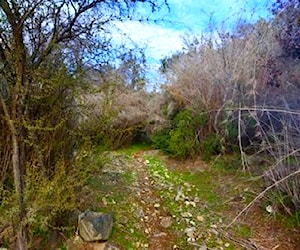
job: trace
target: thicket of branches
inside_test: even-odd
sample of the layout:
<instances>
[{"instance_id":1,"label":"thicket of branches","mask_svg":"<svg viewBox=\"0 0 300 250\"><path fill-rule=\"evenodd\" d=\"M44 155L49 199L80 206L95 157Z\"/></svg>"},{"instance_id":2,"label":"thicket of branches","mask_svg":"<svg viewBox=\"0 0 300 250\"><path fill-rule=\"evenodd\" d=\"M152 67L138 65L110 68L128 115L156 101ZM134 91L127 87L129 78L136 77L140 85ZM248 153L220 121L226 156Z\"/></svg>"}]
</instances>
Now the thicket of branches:
<instances>
[{"instance_id":1,"label":"thicket of branches","mask_svg":"<svg viewBox=\"0 0 300 250\"><path fill-rule=\"evenodd\" d=\"M298 98L300 91L300 65L299 8L298 1L278 1L272 7L273 18L269 20L260 20L253 24L240 23L233 32L227 33L214 31L211 37L204 36L193 40L184 51L164 60L161 68L168 79L163 91L176 103L176 114L169 117L171 123L153 137L154 143L167 151L180 157L187 157L196 155L200 153L207 158L212 154L218 154L226 152L238 152L241 156L241 164L244 170L256 169L263 173L267 184L276 186L275 190L281 199L276 199L276 206L290 213L298 213L300 207L299 192L300 188L299 165L300 138L299 125L299 111L300 105ZM275 184L291 173L296 173L285 181Z\"/></svg>"}]
</instances>

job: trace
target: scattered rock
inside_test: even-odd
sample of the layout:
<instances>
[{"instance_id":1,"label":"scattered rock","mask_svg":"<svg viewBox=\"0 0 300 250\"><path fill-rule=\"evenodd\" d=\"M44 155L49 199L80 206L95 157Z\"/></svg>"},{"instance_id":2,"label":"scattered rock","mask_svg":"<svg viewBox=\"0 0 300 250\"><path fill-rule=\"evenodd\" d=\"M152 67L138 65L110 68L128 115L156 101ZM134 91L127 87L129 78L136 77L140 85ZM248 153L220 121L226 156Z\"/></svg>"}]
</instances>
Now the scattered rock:
<instances>
[{"instance_id":1,"label":"scattered rock","mask_svg":"<svg viewBox=\"0 0 300 250\"><path fill-rule=\"evenodd\" d=\"M161 220L160 225L164 228L168 228L172 225L173 221L172 222L172 217L168 216L169 217L163 217Z\"/></svg>"},{"instance_id":2,"label":"scattered rock","mask_svg":"<svg viewBox=\"0 0 300 250\"><path fill-rule=\"evenodd\" d=\"M114 172L103 172L103 177L105 177L108 182L113 183L118 183L122 178L122 173Z\"/></svg>"},{"instance_id":3,"label":"scattered rock","mask_svg":"<svg viewBox=\"0 0 300 250\"><path fill-rule=\"evenodd\" d=\"M99 213L88 210L78 216L78 224L80 235L85 241L96 241L100 240L104 241L108 239L110 235L112 230L113 222L112 214L108 213L104 214L105 213Z\"/></svg>"},{"instance_id":4,"label":"scattered rock","mask_svg":"<svg viewBox=\"0 0 300 250\"><path fill-rule=\"evenodd\" d=\"M223 245L223 243L222 239L218 238L217 237L216 243L219 245Z\"/></svg>"},{"instance_id":5,"label":"scattered rock","mask_svg":"<svg viewBox=\"0 0 300 250\"><path fill-rule=\"evenodd\" d=\"M134 212L137 218L141 218L144 217L144 212L142 208L140 207L139 207L134 211L136 212Z\"/></svg>"},{"instance_id":6,"label":"scattered rock","mask_svg":"<svg viewBox=\"0 0 300 250\"><path fill-rule=\"evenodd\" d=\"M188 207L189 206L191 206L195 208L196 207L196 203L193 201L185 201L185 205Z\"/></svg>"},{"instance_id":7,"label":"scattered rock","mask_svg":"<svg viewBox=\"0 0 300 250\"><path fill-rule=\"evenodd\" d=\"M184 200L185 196L183 193L184 192L180 189L178 190L177 191L177 195L176 193L175 201L179 201Z\"/></svg>"},{"instance_id":8,"label":"scattered rock","mask_svg":"<svg viewBox=\"0 0 300 250\"><path fill-rule=\"evenodd\" d=\"M219 235L219 233L216 229L212 228L211 230L210 228L210 232L217 236Z\"/></svg>"},{"instance_id":9,"label":"scattered rock","mask_svg":"<svg viewBox=\"0 0 300 250\"><path fill-rule=\"evenodd\" d=\"M103 250L121 250L119 248L111 244L107 244L105 249Z\"/></svg>"},{"instance_id":10,"label":"scattered rock","mask_svg":"<svg viewBox=\"0 0 300 250\"><path fill-rule=\"evenodd\" d=\"M269 205L266 207L266 211L269 213L274 213L275 210L274 209L271 205Z\"/></svg>"},{"instance_id":11,"label":"scattered rock","mask_svg":"<svg viewBox=\"0 0 300 250\"><path fill-rule=\"evenodd\" d=\"M181 216L185 218L189 218L193 216L192 215L190 212L184 212L180 214L182 215Z\"/></svg>"},{"instance_id":12,"label":"scattered rock","mask_svg":"<svg viewBox=\"0 0 300 250\"><path fill-rule=\"evenodd\" d=\"M196 224L194 221L190 220L189 223L190 225L195 226Z\"/></svg>"},{"instance_id":13,"label":"scattered rock","mask_svg":"<svg viewBox=\"0 0 300 250\"><path fill-rule=\"evenodd\" d=\"M185 184L184 182L184 186L189 187L191 187L191 184L186 182Z\"/></svg>"},{"instance_id":14,"label":"scattered rock","mask_svg":"<svg viewBox=\"0 0 300 250\"><path fill-rule=\"evenodd\" d=\"M76 235L76 236L67 240L65 244L67 249L70 250L80 250L82 247L84 243L81 237L78 236L80 235Z\"/></svg>"},{"instance_id":15,"label":"scattered rock","mask_svg":"<svg viewBox=\"0 0 300 250\"><path fill-rule=\"evenodd\" d=\"M164 237L168 235L164 232L158 232L160 233L156 233L152 236L155 237Z\"/></svg>"},{"instance_id":16,"label":"scattered rock","mask_svg":"<svg viewBox=\"0 0 300 250\"><path fill-rule=\"evenodd\" d=\"M121 176L129 166L128 159L127 161L126 156L119 154L115 152L110 152L106 151L108 152L103 153L104 158L105 156L106 161L104 165L102 166L102 170L103 174L106 174L111 175L117 177Z\"/></svg>"},{"instance_id":17,"label":"scattered rock","mask_svg":"<svg viewBox=\"0 0 300 250\"><path fill-rule=\"evenodd\" d=\"M154 203L154 208L159 208L160 206L159 202L158 204L157 202L155 205Z\"/></svg>"},{"instance_id":18,"label":"scattered rock","mask_svg":"<svg viewBox=\"0 0 300 250\"><path fill-rule=\"evenodd\" d=\"M91 250L107 250L107 242L103 242L99 243L89 243L89 246Z\"/></svg>"},{"instance_id":19,"label":"scattered rock","mask_svg":"<svg viewBox=\"0 0 300 250\"><path fill-rule=\"evenodd\" d=\"M128 217L123 216L121 217L120 217L118 221L119 221L120 224L125 225L128 223L129 219Z\"/></svg>"},{"instance_id":20,"label":"scattered rock","mask_svg":"<svg viewBox=\"0 0 300 250\"><path fill-rule=\"evenodd\" d=\"M194 233L196 230L196 228L194 227L189 227L191 228L186 228L184 231L184 232L188 238L189 238L193 239L194 237Z\"/></svg>"},{"instance_id":21,"label":"scattered rock","mask_svg":"<svg viewBox=\"0 0 300 250\"><path fill-rule=\"evenodd\" d=\"M107 206L108 203L105 197L103 197L102 200L103 206Z\"/></svg>"},{"instance_id":22,"label":"scattered rock","mask_svg":"<svg viewBox=\"0 0 300 250\"><path fill-rule=\"evenodd\" d=\"M75 239L73 239L66 243L66 246L68 250L120 250L120 249L113 245L107 242L83 242L82 239L79 241ZM79 235L78 237L80 238Z\"/></svg>"},{"instance_id":23,"label":"scattered rock","mask_svg":"<svg viewBox=\"0 0 300 250\"><path fill-rule=\"evenodd\" d=\"M203 222L204 221L204 217L200 215L196 217L199 222Z\"/></svg>"}]
</instances>

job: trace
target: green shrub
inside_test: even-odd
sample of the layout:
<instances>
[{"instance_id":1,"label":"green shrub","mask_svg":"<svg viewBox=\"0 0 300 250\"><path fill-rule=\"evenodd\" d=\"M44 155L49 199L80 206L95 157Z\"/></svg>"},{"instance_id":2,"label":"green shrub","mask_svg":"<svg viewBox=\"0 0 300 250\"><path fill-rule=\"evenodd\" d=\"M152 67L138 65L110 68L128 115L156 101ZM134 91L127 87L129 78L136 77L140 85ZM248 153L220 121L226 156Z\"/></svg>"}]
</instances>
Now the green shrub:
<instances>
[{"instance_id":1,"label":"green shrub","mask_svg":"<svg viewBox=\"0 0 300 250\"><path fill-rule=\"evenodd\" d=\"M156 149L159 149L166 153L172 153L169 151L170 135L170 129L164 129L166 130L159 131L154 134L151 138L151 141Z\"/></svg>"},{"instance_id":2,"label":"green shrub","mask_svg":"<svg viewBox=\"0 0 300 250\"><path fill-rule=\"evenodd\" d=\"M219 154L225 151L224 147L223 146L222 139L218 134L214 133L215 134L211 134L206 137L203 143L202 156L203 160L207 161L210 160L211 156Z\"/></svg>"},{"instance_id":3,"label":"green shrub","mask_svg":"<svg viewBox=\"0 0 300 250\"><path fill-rule=\"evenodd\" d=\"M169 148L172 153L176 156L181 158L194 157L196 154L201 152L201 148L200 146L202 142L206 136L207 130L208 117L205 112L199 111L201 112L196 112L191 109L185 109L177 114L174 120L175 124L175 128L170 132L170 143Z\"/></svg>"},{"instance_id":4,"label":"green shrub","mask_svg":"<svg viewBox=\"0 0 300 250\"><path fill-rule=\"evenodd\" d=\"M202 132L205 128L207 121L207 116L204 112L197 113L190 109L186 109L179 112L175 117L172 122L172 127L164 130L160 131L153 135L151 139L155 147L160 149L167 153L175 156L179 158L183 158L192 157L199 153L201 149L200 144Z\"/></svg>"},{"instance_id":5,"label":"green shrub","mask_svg":"<svg viewBox=\"0 0 300 250\"><path fill-rule=\"evenodd\" d=\"M195 154L195 146L193 142L192 141L192 133L189 133L194 131L190 130L175 129L177 130L172 130L170 133L170 138L169 151L174 155L180 158L185 158L189 156L191 156Z\"/></svg>"},{"instance_id":6,"label":"green shrub","mask_svg":"<svg viewBox=\"0 0 300 250\"><path fill-rule=\"evenodd\" d=\"M229 120L231 121L225 120L227 121L224 121L225 126L225 130L226 142L231 145L237 145L238 143L238 126L237 121Z\"/></svg>"}]
</instances>

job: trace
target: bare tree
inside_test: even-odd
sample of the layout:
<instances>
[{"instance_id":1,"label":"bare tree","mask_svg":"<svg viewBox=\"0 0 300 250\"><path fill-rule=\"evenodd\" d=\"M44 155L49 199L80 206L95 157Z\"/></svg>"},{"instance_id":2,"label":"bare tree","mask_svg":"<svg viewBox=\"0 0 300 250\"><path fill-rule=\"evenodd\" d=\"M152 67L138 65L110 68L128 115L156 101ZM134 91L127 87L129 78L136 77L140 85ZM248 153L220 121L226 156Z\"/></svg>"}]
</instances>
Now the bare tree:
<instances>
[{"instance_id":1,"label":"bare tree","mask_svg":"<svg viewBox=\"0 0 300 250\"><path fill-rule=\"evenodd\" d=\"M12 161L15 190L18 201L19 213L17 235L17 243L18 249L26 249L26 237L24 217L26 213L24 198L25 169L26 163L24 140L27 136L22 122L27 112L27 98L34 83L34 74L48 59L59 48L68 55L75 44L81 56L89 54L95 56L100 51L108 48L103 42L102 36L112 22L117 20L121 21L131 17L136 6L143 4L147 5L150 11L155 11L167 4L166 0L122 0L118 1L112 0L38 0L34 1L24 0L1 0L0 5L0 77L1 83L0 102L3 115L7 125L12 151Z\"/></svg>"}]
</instances>

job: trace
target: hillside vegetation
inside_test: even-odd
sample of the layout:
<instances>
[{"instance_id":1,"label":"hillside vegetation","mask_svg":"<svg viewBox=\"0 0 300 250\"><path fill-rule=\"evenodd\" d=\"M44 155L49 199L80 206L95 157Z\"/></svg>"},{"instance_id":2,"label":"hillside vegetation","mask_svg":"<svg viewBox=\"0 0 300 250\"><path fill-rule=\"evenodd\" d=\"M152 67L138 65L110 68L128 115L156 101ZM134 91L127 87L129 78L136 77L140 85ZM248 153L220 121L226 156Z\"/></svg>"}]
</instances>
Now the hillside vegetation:
<instances>
[{"instance_id":1,"label":"hillside vegetation","mask_svg":"<svg viewBox=\"0 0 300 250\"><path fill-rule=\"evenodd\" d=\"M136 1L40 1L31 7L30 1L1 1L0 9L0 90L0 246L16 249L37 249L39 245L45 247L56 239L69 238L76 232L76 217L79 211L96 207L87 192L95 186L103 188L99 180L103 174L100 170L107 159L107 152L142 143L161 151L177 163L202 159L207 165L207 179L212 181L215 175L233 176L237 175L251 181L255 179L255 195L250 194L227 223L229 229L255 205L260 204L261 210L266 210L275 222L286 222L294 231L299 232L300 218L300 40L299 26L300 10L298 2L294 0L279 0L271 7L269 20L260 19L254 23L239 22L230 33L213 28L210 34L192 38L181 51L161 61L160 73L165 79L158 92L147 89L145 57L142 49L111 48L108 24L114 21L123 21L132 16L137 3L149 5L153 11L158 11L167 1ZM207 201L207 207L202 207L204 213L214 205L223 213L220 203L216 203L218 187L196 183L198 179L203 180L197 168L171 173L159 159L144 156L138 159L150 161L149 171L141 170L136 173L151 178L156 187L154 196L161 196L171 212L177 215L186 211L180 211L169 202L167 195L176 190L164 190L164 184L181 186L185 189L194 182L196 193L212 187L215 191L206 191L202 198ZM246 244L245 241L237 242L230 236L210 235L212 242L207 239L212 228L201 236L210 247L225 247L216 240L228 241L230 247ZM186 247L186 241L175 233L169 240L176 245ZM124 190L133 183L129 172L123 179ZM213 213L211 219L204 227L214 225L217 219L225 219ZM195 227L184 220L178 219L178 227ZM141 244L148 244L145 233L137 237ZM118 235L122 229L117 227L117 244L121 244L124 235ZM212 168L219 161L223 164L221 173ZM168 174L173 174L175 183L169 183ZM111 12L110 18L104 14L108 8ZM53 28L44 22L48 17ZM63 10L70 8L75 10L67 13ZM133 245L129 249L140 249ZM119 61L113 66L111 61Z\"/></svg>"}]
</instances>

